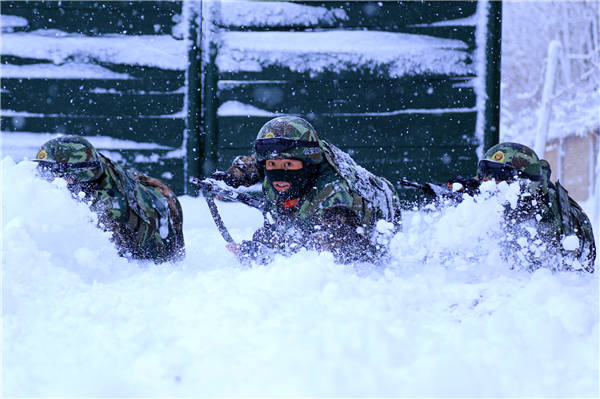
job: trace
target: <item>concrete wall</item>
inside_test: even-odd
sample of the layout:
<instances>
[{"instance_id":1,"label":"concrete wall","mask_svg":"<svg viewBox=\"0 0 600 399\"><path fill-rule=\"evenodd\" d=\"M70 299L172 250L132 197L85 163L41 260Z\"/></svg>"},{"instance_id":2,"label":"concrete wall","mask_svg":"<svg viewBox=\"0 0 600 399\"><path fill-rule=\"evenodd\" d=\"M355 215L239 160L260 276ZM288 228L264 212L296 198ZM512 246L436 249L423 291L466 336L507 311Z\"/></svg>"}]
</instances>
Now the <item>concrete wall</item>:
<instances>
[{"instance_id":1,"label":"concrete wall","mask_svg":"<svg viewBox=\"0 0 600 399\"><path fill-rule=\"evenodd\" d=\"M597 155L600 147L599 132L594 132L583 136L573 136L560 139L556 139L549 142L546 149L545 159L550 163L552 171L551 180L560 180L561 184L568 190L571 197L578 201L586 201L594 189L594 183L597 179L596 170Z\"/></svg>"}]
</instances>

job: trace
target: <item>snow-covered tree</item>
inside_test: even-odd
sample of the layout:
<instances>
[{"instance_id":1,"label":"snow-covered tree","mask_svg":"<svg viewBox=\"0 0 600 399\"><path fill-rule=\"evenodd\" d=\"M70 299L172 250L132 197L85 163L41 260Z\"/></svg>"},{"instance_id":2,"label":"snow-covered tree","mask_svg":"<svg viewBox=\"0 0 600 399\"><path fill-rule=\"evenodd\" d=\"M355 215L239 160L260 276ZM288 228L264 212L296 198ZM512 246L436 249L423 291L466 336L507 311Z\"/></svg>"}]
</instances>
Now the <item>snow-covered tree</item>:
<instances>
[{"instance_id":1,"label":"snow-covered tree","mask_svg":"<svg viewBox=\"0 0 600 399\"><path fill-rule=\"evenodd\" d=\"M503 139L517 140L529 145L533 144L544 83L549 44L555 40L561 42L561 47L554 89L550 101L550 117L549 138L560 137L571 134L584 134L599 130L600 122L600 3L595 0L572 1L505 2L503 6L502 89L501 123Z\"/></svg>"}]
</instances>

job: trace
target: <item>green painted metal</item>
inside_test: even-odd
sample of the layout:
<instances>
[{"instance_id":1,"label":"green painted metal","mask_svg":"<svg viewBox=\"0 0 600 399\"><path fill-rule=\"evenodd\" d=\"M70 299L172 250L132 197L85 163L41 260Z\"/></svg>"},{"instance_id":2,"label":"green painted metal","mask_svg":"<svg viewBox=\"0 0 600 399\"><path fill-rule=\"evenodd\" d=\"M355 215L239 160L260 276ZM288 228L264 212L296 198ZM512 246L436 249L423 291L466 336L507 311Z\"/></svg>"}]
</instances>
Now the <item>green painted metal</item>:
<instances>
[{"instance_id":1,"label":"green painted metal","mask_svg":"<svg viewBox=\"0 0 600 399\"><path fill-rule=\"evenodd\" d=\"M128 79L41 79L29 76L2 79L2 110L0 129L6 132L53 133L96 135L142 143L157 143L160 149L109 149L110 154L141 171L163 179L180 194L196 192L186 182L188 176L207 175L215 169L225 169L236 155L247 154L260 126L275 115L290 114L303 116L313 123L321 137L349 152L361 165L396 182L401 176L412 180L442 182L455 175L469 175L475 172L478 152L498 142L499 108L501 2L488 3L484 112L479 115L480 95L472 84L475 74L455 75L418 74L391 78L388 68L349 68L339 71L299 72L281 65L265 64L258 71L220 70L216 62L222 48L219 37L220 33L273 31L290 32L341 30L367 30L422 35L463 41L469 62L475 62L478 27L472 24L480 5L473 1L363 1L294 2L309 7L325 7L333 17L314 24L284 23L262 25L237 23L223 24L213 14L203 11L216 2L148 1L91 1L41 2L3 1L1 13L27 18L27 26L14 28L15 32L54 29L91 36L111 34L132 35L169 35L181 18L188 17L188 70L172 70L87 60L115 73L128 74ZM263 114L239 115L218 111L232 101L261 109ZM18 66L51 64L44 60L2 55L2 63ZM440 22L456 19L471 22L449 25ZM483 140L475 134L482 124ZM478 115L485 116L483 124L477 122ZM413 194L402 191L405 199Z\"/></svg>"},{"instance_id":2,"label":"green painted metal","mask_svg":"<svg viewBox=\"0 0 600 399\"><path fill-rule=\"evenodd\" d=\"M189 177L193 177L200 176L201 172L200 166L203 158L204 138L202 134L201 118L202 98L202 87L201 72L202 58L200 36L200 27L198 21L201 21L201 7L192 7L188 5L190 14L188 19L189 23L188 39L190 43L188 54L189 66L186 72L187 80L187 90L188 102L186 130L186 144L185 167L183 173L185 185L183 190L187 194L191 194L197 191L192 189L188 183Z\"/></svg>"},{"instance_id":3,"label":"green painted metal","mask_svg":"<svg viewBox=\"0 0 600 399\"><path fill-rule=\"evenodd\" d=\"M116 60L110 64L94 58L69 58L54 66L50 59L21 57L10 54L2 54L1 64L11 66L13 70L36 67L38 71L74 62L88 64L108 72L108 78L77 78L52 74L45 78L21 72L18 77L2 76L2 114L0 118L0 128L5 133L59 133L72 135L99 136L122 140L99 150L112 158L149 175L161 178L181 195L184 191L185 181L184 171L188 168L181 150L187 137L188 117L185 113L187 83L185 70L170 70L140 65L130 65ZM27 25L11 28L16 33L25 35L38 30L57 30L67 33L62 37L85 38L115 34L128 36L141 35L149 39L156 35L170 35L177 21L181 19L183 3L170 1L152 2L128 1L2 1L1 14L20 17L27 21ZM199 134L193 133L191 138L197 138ZM37 149L32 148L32 158ZM11 40L3 34L3 40Z\"/></svg>"},{"instance_id":4,"label":"green painted metal","mask_svg":"<svg viewBox=\"0 0 600 399\"><path fill-rule=\"evenodd\" d=\"M205 84L203 90L203 123L204 147L203 174L207 175L213 172L217 166L217 160L219 151L218 144L218 140L219 134L217 116L218 99L217 94L217 87L218 71L215 62L217 47L216 43L212 42L208 44L208 53L206 57L209 61L205 64L203 72Z\"/></svg>"},{"instance_id":5,"label":"green painted metal","mask_svg":"<svg viewBox=\"0 0 600 399\"><path fill-rule=\"evenodd\" d=\"M477 93L472 83L475 75L441 75L421 74L391 78L385 68L376 70L356 68L335 72L300 72L278 65L263 65L259 71L219 71L217 98L218 107L233 101L254 106L273 115L292 114L305 117L313 124L321 137L349 152L358 163L377 174L383 175L395 183L402 177L412 180L442 183L457 175L469 176L475 173L478 150L498 141L497 131L499 120L499 69L493 69L500 65L499 18L499 4L490 4L488 18L486 50L488 61L485 72L486 93ZM479 3L475 2L411 1L405 2L300 2L309 6L321 6L330 9L343 9L346 18L311 27L297 24L263 26L221 25L221 32L294 31L341 29L363 29L423 35L459 40L466 44L466 51L473 63L476 56L477 30L487 27L464 24L449 25L438 23L455 19L477 21ZM225 169L236 155L247 153L258 129L271 117L254 115L231 115L226 112L217 116L218 131L212 137L219 142L217 168ZM477 134L478 96L488 97L484 104L483 143ZM414 192L398 187L404 199L414 198Z\"/></svg>"},{"instance_id":6,"label":"green painted metal","mask_svg":"<svg viewBox=\"0 0 600 399\"><path fill-rule=\"evenodd\" d=\"M502 1L494 1L489 3L487 30L486 56L487 60L486 67L486 91L487 95L485 109L485 124L484 146L483 148L484 152L491 147L499 142L500 107L501 101L500 92L501 70L501 41Z\"/></svg>"}]
</instances>

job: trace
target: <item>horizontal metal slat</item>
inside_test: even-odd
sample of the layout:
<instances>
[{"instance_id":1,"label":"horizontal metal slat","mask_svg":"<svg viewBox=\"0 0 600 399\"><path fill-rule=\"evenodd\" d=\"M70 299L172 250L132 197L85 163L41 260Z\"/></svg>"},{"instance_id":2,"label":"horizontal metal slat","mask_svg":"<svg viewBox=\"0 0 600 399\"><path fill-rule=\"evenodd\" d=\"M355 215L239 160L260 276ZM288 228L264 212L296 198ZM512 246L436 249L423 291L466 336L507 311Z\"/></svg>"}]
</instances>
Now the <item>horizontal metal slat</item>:
<instances>
[{"instance_id":1,"label":"horizontal metal slat","mask_svg":"<svg viewBox=\"0 0 600 399\"><path fill-rule=\"evenodd\" d=\"M32 115L17 113L12 113L8 117L4 111L0 119L0 130L4 132L22 132L45 133L49 132L73 135L95 136L96 135L112 137L118 139L151 142L170 147L178 147L182 145L185 127L185 118L140 118L129 116L123 117L119 116L99 117Z\"/></svg>"},{"instance_id":2,"label":"horizontal metal slat","mask_svg":"<svg viewBox=\"0 0 600 399\"><path fill-rule=\"evenodd\" d=\"M382 147L390 145L419 146L439 147L457 145L478 145L475 135L476 113L472 111L463 113L452 112L435 114L431 113L412 113L393 115L370 116L352 115L337 117L314 115L308 119L315 128L320 138L339 146L362 147ZM234 116L218 118L219 133L219 148L249 148L261 126L273 117L269 116L256 116L252 117Z\"/></svg>"},{"instance_id":3,"label":"horizontal metal slat","mask_svg":"<svg viewBox=\"0 0 600 399\"><path fill-rule=\"evenodd\" d=\"M249 82L240 81L228 83L223 81L219 82L218 98L221 104L230 101L241 102L273 113L302 113L307 114L388 112L396 110L412 109L470 108L475 106L475 95L473 87L469 87L470 78L431 78L421 76L413 78L383 79L376 82L370 82L341 80L323 81Z\"/></svg>"},{"instance_id":4,"label":"horizontal metal slat","mask_svg":"<svg viewBox=\"0 0 600 399\"><path fill-rule=\"evenodd\" d=\"M13 15L25 18L29 22L24 30L31 31L42 29L56 29L68 32L74 32L92 35L113 33L142 34L170 34L174 24L173 17L181 13L182 2L176 1L63 1L59 4L54 1L2 1L2 13L6 15Z\"/></svg>"}]
</instances>

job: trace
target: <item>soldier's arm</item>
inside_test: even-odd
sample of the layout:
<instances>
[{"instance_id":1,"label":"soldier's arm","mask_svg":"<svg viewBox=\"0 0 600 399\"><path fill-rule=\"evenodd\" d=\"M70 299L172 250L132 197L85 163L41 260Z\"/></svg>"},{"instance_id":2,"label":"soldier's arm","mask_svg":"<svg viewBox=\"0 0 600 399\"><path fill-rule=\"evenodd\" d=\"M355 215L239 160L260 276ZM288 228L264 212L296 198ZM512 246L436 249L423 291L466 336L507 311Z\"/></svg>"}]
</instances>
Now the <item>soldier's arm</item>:
<instances>
[{"instance_id":1,"label":"soldier's arm","mask_svg":"<svg viewBox=\"0 0 600 399\"><path fill-rule=\"evenodd\" d=\"M236 157L229 168L226 172L215 172L211 177L223 181L230 186L234 187L245 186L250 186L262 181L264 178L264 172L256 161L254 154L247 156L240 156Z\"/></svg>"},{"instance_id":2,"label":"soldier's arm","mask_svg":"<svg viewBox=\"0 0 600 399\"><path fill-rule=\"evenodd\" d=\"M570 215L576 227L576 235L580 242L580 244L576 256L580 262L584 270L593 273L594 271L594 264L596 256L596 247L591 222L581 207L569 196L570 211Z\"/></svg>"},{"instance_id":3,"label":"soldier's arm","mask_svg":"<svg viewBox=\"0 0 600 399\"><path fill-rule=\"evenodd\" d=\"M270 263L276 251L275 250L279 241L272 229L268 227L265 222L265 225L256 231L253 235L252 240L245 240L238 244L233 245L230 249L238 258L242 264L247 264L253 263L264 264Z\"/></svg>"},{"instance_id":4,"label":"soldier's arm","mask_svg":"<svg viewBox=\"0 0 600 399\"><path fill-rule=\"evenodd\" d=\"M346 263L354 261L367 260L371 257L373 249L369 238L361 234L361 223L360 219L352 209L345 206L334 206L323 210L320 216L316 218L312 233L307 239L306 247L319 251L328 251L333 253L337 261L341 263Z\"/></svg>"}]
</instances>

